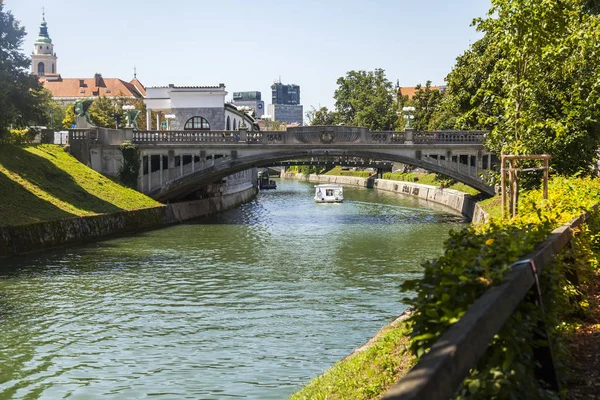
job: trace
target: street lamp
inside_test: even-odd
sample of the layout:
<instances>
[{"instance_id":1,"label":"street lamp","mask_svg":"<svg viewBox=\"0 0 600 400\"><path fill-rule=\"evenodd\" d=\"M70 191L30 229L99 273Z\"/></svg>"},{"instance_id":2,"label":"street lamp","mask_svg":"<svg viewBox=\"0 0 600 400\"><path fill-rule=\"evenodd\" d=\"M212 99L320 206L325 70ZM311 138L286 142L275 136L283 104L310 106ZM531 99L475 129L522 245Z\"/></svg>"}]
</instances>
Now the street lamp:
<instances>
[{"instance_id":1,"label":"street lamp","mask_svg":"<svg viewBox=\"0 0 600 400\"><path fill-rule=\"evenodd\" d=\"M173 114L165 114L164 118L167 120L167 130L171 130L170 121L176 118L177 117Z\"/></svg>"},{"instance_id":2,"label":"street lamp","mask_svg":"<svg viewBox=\"0 0 600 400\"><path fill-rule=\"evenodd\" d=\"M415 117L411 114L415 111L415 107L411 106L406 106L408 107L403 107L402 110L405 114L404 118L406 119L407 123L406 129L407 128L412 129L412 121L414 118Z\"/></svg>"}]
</instances>

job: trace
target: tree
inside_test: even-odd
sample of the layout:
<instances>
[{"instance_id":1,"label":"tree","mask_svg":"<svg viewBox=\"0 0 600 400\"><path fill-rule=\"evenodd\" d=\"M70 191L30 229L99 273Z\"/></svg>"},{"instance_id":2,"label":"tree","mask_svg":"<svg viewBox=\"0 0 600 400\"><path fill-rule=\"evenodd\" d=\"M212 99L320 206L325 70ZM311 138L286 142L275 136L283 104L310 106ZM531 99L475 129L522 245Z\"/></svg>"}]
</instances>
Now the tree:
<instances>
[{"instance_id":1,"label":"tree","mask_svg":"<svg viewBox=\"0 0 600 400\"><path fill-rule=\"evenodd\" d=\"M88 110L92 122L98 127L115 128L116 126L116 121L115 116L119 115L119 119L122 120L122 108L119 109L117 103L105 96L101 96L95 99Z\"/></svg>"},{"instance_id":2,"label":"tree","mask_svg":"<svg viewBox=\"0 0 600 400\"><path fill-rule=\"evenodd\" d=\"M71 104L66 106L65 116L64 117L62 121L62 125L64 129L70 129L76 122L76 116L74 110L74 106L75 105Z\"/></svg>"},{"instance_id":3,"label":"tree","mask_svg":"<svg viewBox=\"0 0 600 400\"><path fill-rule=\"evenodd\" d=\"M25 34L24 28L15 19L10 11L4 11L4 5L0 2L0 129L0 138L7 135L11 126L18 128L23 128L29 125L44 125L47 120L47 111L43 107L44 95L39 80L28 71L30 60L21 52L21 48Z\"/></svg>"},{"instance_id":4,"label":"tree","mask_svg":"<svg viewBox=\"0 0 600 400\"><path fill-rule=\"evenodd\" d=\"M487 17L473 22L485 36L457 60L457 65L447 79L450 98L448 109L454 108L460 115L457 121L459 127L491 129L487 146L496 153L531 154L550 153L552 166L558 173L571 174L580 171L588 174L595 164L598 145L600 141L600 83L597 78L600 74L600 49L596 46L600 35L599 17L590 13L596 10L595 1L573 0L542 2L534 0L493 0Z\"/></svg>"},{"instance_id":5,"label":"tree","mask_svg":"<svg viewBox=\"0 0 600 400\"><path fill-rule=\"evenodd\" d=\"M430 129L430 123L434 114L438 110L442 97L440 90L431 90L431 81L428 80L424 88L419 84L417 85L413 101L415 109L414 114L414 129L423 131Z\"/></svg>"},{"instance_id":6,"label":"tree","mask_svg":"<svg viewBox=\"0 0 600 400\"><path fill-rule=\"evenodd\" d=\"M373 71L349 71L345 77L340 77L337 81L338 87L334 94L336 110L339 122L346 125L367 127L372 130L386 130L394 123L396 116L392 84L385 76L383 68Z\"/></svg>"},{"instance_id":7,"label":"tree","mask_svg":"<svg viewBox=\"0 0 600 400\"><path fill-rule=\"evenodd\" d=\"M329 111L327 107L321 107L318 111L311 105L311 110L306 113L306 115L309 120L309 125L332 125L336 124L337 115L334 111Z\"/></svg>"}]
</instances>

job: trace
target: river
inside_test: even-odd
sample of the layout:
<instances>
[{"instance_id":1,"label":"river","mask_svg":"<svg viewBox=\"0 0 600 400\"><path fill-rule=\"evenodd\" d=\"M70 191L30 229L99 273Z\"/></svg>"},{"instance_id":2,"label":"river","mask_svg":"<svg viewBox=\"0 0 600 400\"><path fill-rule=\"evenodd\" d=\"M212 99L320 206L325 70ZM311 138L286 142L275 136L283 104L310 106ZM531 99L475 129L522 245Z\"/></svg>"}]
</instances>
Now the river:
<instances>
[{"instance_id":1,"label":"river","mask_svg":"<svg viewBox=\"0 0 600 400\"><path fill-rule=\"evenodd\" d=\"M463 227L464 219L441 209L433 210L419 200L360 188L346 188L344 204L314 204L312 184L294 181L278 181L278 190L261 192L254 201L228 212L189 223L130 236L0 262L0 399L30 399L85 398L136 399L151 396L161 399L285 398L363 343L405 309L399 287L403 280L421 275L420 263L441 253L441 245L450 230Z\"/></svg>"}]
</instances>

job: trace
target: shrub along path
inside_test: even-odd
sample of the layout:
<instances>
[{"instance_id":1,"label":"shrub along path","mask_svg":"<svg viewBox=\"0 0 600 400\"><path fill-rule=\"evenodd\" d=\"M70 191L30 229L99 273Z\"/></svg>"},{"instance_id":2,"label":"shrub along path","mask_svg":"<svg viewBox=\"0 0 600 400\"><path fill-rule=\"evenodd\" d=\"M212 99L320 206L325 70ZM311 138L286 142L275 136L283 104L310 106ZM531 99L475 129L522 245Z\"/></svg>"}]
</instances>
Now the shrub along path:
<instances>
[{"instance_id":1,"label":"shrub along path","mask_svg":"<svg viewBox=\"0 0 600 400\"><path fill-rule=\"evenodd\" d=\"M39 145L19 146L0 144L0 226L15 225L79 216L114 212L122 210L131 210L156 206L161 204L132 189L123 186L89 168L75 159L57 145Z\"/></svg>"},{"instance_id":2,"label":"shrub along path","mask_svg":"<svg viewBox=\"0 0 600 400\"><path fill-rule=\"evenodd\" d=\"M567 399L579 400L596 399L600 399L600 272L596 271L596 275L595 284L591 289L589 297L590 308L585 318L574 330L568 339L568 345L572 359L572 376L567 383L568 395Z\"/></svg>"}]
</instances>

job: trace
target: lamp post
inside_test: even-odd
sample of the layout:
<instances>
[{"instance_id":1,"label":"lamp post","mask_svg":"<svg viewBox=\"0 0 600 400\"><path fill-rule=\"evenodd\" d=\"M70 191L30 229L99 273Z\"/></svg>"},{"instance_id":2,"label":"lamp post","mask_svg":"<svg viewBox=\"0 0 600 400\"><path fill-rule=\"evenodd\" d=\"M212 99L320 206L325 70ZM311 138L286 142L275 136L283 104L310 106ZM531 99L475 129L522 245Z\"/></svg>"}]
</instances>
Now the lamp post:
<instances>
[{"instance_id":1,"label":"lamp post","mask_svg":"<svg viewBox=\"0 0 600 400\"><path fill-rule=\"evenodd\" d=\"M411 114L415 111L415 107L411 106L406 106L408 107L403 107L402 110L405 114L404 117L407 122L406 128L411 129L413 128L412 123L413 118L414 120L414 116Z\"/></svg>"},{"instance_id":2,"label":"lamp post","mask_svg":"<svg viewBox=\"0 0 600 400\"><path fill-rule=\"evenodd\" d=\"M164 118L167 120L167 129L168 131L171 130L171 126L170 121L175 119L177 117L173 114L165 114Z\"/></svg>"}]
</instances>

